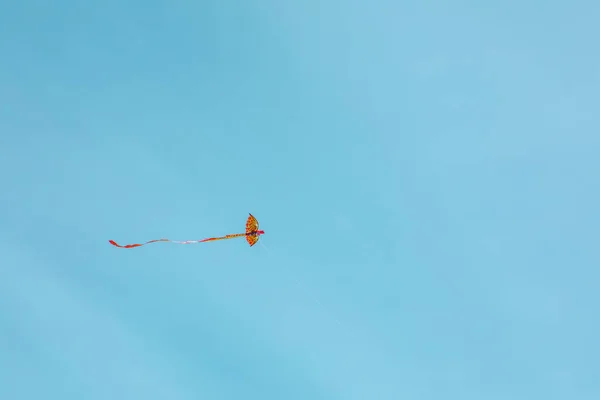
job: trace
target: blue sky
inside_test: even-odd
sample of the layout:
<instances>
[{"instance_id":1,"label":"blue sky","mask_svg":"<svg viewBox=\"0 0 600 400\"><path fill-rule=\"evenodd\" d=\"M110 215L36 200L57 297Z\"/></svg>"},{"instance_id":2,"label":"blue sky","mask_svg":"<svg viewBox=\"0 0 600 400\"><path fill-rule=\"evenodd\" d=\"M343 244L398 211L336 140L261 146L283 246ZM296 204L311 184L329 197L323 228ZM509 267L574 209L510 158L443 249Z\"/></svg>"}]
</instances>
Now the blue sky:
<instances>
[{"instance_id":1,"label":"blue sky","mask_svg":"<svg viewBox=\"0 0 600 400\"><path fill-rule=\"evenodd\" d=\"M330 399L512 399L600 399L599 282L600 64L598 2L336 1L118 1L90 2L25 0L0 5L0 399ZM249 211L257 217L266 233L252 249L242 240L184 246L162 243L126 251L109 246L108 238L125 244L163 237L184 240L243 231Z\"/></svg>"}]
</instances>

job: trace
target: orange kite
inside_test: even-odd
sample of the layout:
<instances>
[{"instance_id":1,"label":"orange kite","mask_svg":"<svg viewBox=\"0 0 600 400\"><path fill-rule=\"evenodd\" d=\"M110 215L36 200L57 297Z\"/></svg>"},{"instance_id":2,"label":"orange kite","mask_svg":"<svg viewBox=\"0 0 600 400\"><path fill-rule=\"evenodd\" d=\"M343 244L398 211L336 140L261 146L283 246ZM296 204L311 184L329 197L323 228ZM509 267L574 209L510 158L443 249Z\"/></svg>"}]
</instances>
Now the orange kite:
<instances>
[{"instance_id":1,"label":"orange kite","mask_svg":"<svg viewBox=\"0 0 600 400\"><path fill-rule=\"evenodd\" d=\"M141 244L118 245L114 240L109 240L109 243L120 248L131 248L143 246L147 244L158 242L169 242L179 244L189 244L213 241L231 239L241 237L245 237L250 246L252 246L259 240L259 236L265 233L263 230L259 230L259 224L255 217L250 213L246 223L246 233L231 234L220 237L208 238L200 240L178 241L166 239L167 238L151 240Z\"/></svg>"}]
</instances>

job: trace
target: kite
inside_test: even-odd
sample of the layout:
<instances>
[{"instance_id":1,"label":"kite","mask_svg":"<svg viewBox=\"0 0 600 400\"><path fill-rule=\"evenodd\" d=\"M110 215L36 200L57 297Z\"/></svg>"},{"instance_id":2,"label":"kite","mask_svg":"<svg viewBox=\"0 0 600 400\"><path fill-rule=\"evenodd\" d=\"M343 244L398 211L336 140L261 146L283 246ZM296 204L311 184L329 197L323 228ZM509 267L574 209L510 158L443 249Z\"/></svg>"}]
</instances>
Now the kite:
<instances>
[{"instance_id":1,"label":"kite","mask_svg":"<svg viewBox=\"0 0 600 400\"><path fill-rule=\"evenodd\" d=\"M114 240L109 240L109 243L120 248L131 248L143 246L147 244L158 242L169 242L179 244L189 244L213 241L230 239L242 237L245 237L250 246L253 246L259 240L259 236L265 233L263 230L259 230L259 224L256 218L250 213L246 223L246 233L231 234L220 237L215 237L198 240L178 241L166 239L167 238L151 240L141 244L118 245Z\"/></svg>"}]
</instances>

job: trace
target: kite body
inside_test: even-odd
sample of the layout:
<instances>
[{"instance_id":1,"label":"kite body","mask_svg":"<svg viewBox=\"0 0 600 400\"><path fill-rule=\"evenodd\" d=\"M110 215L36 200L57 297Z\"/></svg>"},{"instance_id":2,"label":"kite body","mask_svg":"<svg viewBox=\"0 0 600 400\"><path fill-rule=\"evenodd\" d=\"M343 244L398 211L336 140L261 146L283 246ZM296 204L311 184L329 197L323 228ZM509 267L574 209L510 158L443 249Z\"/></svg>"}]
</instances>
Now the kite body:
<instances>
[{"instance_id":1,"label":"kite body","mask_svg":"<svg viewBox=\"0 0 600 400\"><path fill-rule=\"evenodd\" d=\"M259 230L259 224L255 217L250 213L246 223L246 233L231 234L220 237L216 237L199 240L177 241L164 238L152 240L144 243L138 244L119 245L113 240L109 240L109 243L120 248L131 248L143 246L147 244L159 242L169 242L179 244L190 244L229 239L245 237L250 246L253 246L259 239L260 235L266 233L262 230Z\"/></svg>"}]
</instances>

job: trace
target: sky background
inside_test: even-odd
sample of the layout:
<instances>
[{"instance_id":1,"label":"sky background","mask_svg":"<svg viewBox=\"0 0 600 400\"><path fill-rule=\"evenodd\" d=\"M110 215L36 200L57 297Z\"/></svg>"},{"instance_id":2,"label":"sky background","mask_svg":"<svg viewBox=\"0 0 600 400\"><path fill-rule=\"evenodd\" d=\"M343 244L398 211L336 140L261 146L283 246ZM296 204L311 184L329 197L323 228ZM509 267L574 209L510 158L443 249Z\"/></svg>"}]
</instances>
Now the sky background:
<instances>
[{"instance_id":1,"label":"sky background","mask_svg":"<svg viewBox=\"0 0 600 400\"><path fill-rule=\"evenodd\" d=\"M100 2L23 0L0 4L0 399L79 399L442 400L600 399L599 291L600 273L600 116L600 4L596 1L319 1L142 0ZM243 239L187 246L163 243L126 251L109 245L108 239L129 243L164 237L183 240L240 232L250 211L267 233L251 249Z\"/></svg>"}]
</instances>

